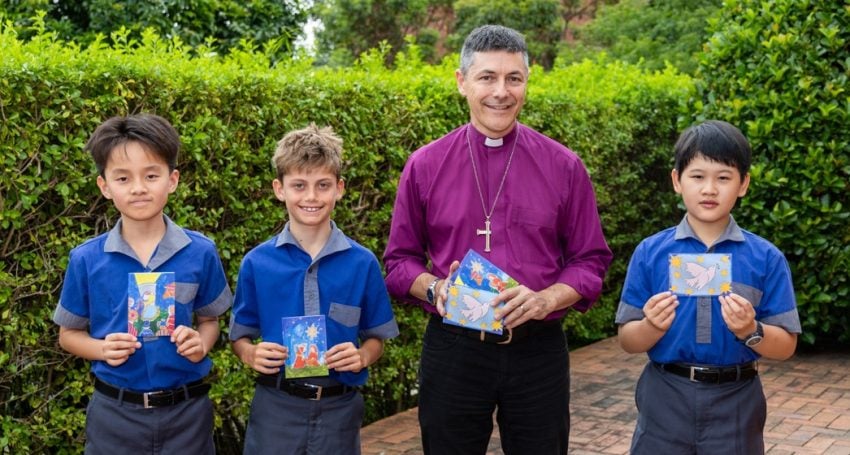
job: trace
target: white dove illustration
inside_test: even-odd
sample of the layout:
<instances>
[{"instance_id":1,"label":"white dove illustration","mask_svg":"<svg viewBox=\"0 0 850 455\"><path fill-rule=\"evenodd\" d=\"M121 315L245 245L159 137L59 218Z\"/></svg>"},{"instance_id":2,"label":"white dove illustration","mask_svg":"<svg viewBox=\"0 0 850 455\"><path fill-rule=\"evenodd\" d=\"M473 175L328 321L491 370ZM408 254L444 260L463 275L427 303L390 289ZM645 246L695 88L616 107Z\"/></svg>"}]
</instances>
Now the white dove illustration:
<instances>
[{"instance_id":1,"label":"white dove illustration","mask_svg":"<svg viewBox=\"0 0 850 455\"><path fill-rule=\"evenodd\" d=\"M715 274L718 267L716 263L707 268L692 262L685 263L687 270L693 278L686 279L686 283L691 287L697 290L702 289L705 285L711 281Z\"/></svg>"},{"instance_id":2,"label":"white dove illustration","mask_svg":"<svg viewBox=\"0 0 850 455\"><path fill-rule=\"evenodd\" d=\"M468 295L463 295L463 303L467 309L462 309L461 312L465 318L472 322L476 321L483 317L488 312L489 306L487 303L478 300Z\"/></svg>"}]
</instances>

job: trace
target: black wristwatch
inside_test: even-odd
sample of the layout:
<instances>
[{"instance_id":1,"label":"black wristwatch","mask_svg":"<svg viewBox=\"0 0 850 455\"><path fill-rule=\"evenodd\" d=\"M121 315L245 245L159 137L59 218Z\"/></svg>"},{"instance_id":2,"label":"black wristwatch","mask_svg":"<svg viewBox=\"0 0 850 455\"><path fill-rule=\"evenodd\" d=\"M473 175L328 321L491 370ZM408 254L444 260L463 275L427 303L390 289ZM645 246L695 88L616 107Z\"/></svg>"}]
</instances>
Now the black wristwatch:
<instances>
[{"instance_id":1,"label":"black wristwatch","mask_svg":"<svg viewBox=\"0 0 850 455\"><path fill-rule=\"evenodd\" d=\"M439 278L435 278L427 288L426 297L428 303L434 305L436 300L436 291L437 285L440 280Z\"/></svg>"},{"instance_id":2,"label":"black wristwatch","mask_svg":"<svg viewBox=\"0 0 850 455\"><path fill-rule=\"evenodd\" d=\"M756 330L741 341L746 345L751 348L756 346L763 340L764 336L763 325L758 321L756 321Z\"/></svg>"}]
</instances>

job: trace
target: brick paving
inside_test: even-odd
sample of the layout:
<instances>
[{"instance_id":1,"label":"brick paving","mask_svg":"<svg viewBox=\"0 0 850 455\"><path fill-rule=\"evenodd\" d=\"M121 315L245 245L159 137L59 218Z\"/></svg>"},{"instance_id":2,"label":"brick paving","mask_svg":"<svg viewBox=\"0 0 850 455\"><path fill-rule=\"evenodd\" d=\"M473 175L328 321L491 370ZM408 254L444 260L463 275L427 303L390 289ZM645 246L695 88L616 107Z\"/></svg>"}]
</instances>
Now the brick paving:
<instances>
[{"instance_id":1,"label":"brick paving","mask_svg":"<svg viewBox=\"0 0 850 455\"><path fill-rule=\"evenodd\" d=\"M768 402L768 415L765 428L766 454L771 455L850 455L850 349L843 352L817 353L799 353L786 362L760 361L760 372ZM636 416L633 393L635 383L646 360L645 355L628 355L621 350L614 337L571 351L571 409L572 423L569 453L577 455L627 455ZM363 455L422 455L416 407L364 427L361 433ZM502 454L496 427L490 443L488 455Z\"/></svg>"}]
</instances>

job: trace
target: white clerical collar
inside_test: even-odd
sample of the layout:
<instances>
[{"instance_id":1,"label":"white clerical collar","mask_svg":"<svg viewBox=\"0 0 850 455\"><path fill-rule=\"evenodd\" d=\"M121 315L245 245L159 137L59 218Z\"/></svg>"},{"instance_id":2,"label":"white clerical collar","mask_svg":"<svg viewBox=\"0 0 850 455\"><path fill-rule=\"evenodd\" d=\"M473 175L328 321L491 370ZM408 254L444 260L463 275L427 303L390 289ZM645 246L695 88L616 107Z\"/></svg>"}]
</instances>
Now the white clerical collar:
<instances>
[{"instance_id":1,"label":"white clerical collar","mask_svg":"<svg viewBox=\"0 0 850 455\"><path fill-rule=\"evenodd\" d=\"M487 137L485 140L485 146L490 147L501 147L503 144L503 138L497 138L495 139Z\"/></svg>"}]
</instances>

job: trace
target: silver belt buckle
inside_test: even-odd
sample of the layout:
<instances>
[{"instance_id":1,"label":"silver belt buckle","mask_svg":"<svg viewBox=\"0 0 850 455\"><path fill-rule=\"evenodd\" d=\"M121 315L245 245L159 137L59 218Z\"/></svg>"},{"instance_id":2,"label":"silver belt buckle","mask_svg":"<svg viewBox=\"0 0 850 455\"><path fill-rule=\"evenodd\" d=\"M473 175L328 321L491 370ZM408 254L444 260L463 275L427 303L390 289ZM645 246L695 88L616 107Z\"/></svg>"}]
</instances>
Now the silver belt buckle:
<instances>
[{"instance_id":1,"label":"silver belt buckle","mask_svg":"<svg viewBox=\"0 0 850 455\"><path fill-rule=\"evenodd\" d=\"M143 407L146 409L156 407L149 404L149 396L158 394L162 392L163 391L155 391L153 392L147 392L142 394L143 398Z\"/></svg>"},{"instance_id":2,"label":"silver belt buckle","mask_svg":"<svg viewBox=\"0 0 850 455\"><path fill-rule=\"evenodd\" d=\"M316 401L321 399L322 392L323 388L323 386L311 384L304 384L304 385L314 389L316 390L316 394L315 397L309 398L307 399L309 400Z\"/></svg>"},{"instance_id":3,"label":"silver belt buckle","mask_svg":"<svg viewBox=\"0 0 850 455\"><path fill-rule=\"evenodd\" d=\"M700 382L695 379L695 372L699 370L702 370L702 368L695 366L690 366L689 368L690 372L689 377L690 381L695 382Z\"/></svg>"}]
</instances>

